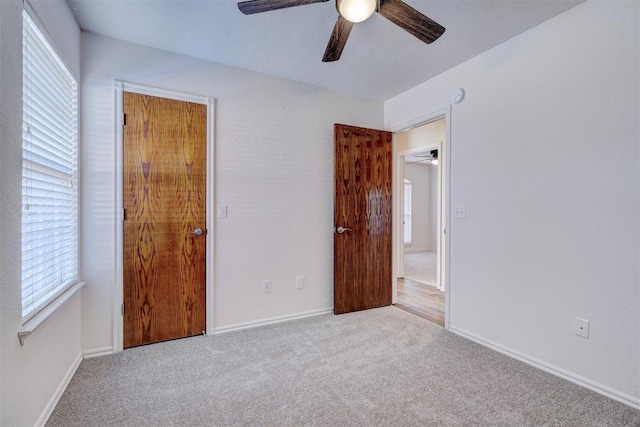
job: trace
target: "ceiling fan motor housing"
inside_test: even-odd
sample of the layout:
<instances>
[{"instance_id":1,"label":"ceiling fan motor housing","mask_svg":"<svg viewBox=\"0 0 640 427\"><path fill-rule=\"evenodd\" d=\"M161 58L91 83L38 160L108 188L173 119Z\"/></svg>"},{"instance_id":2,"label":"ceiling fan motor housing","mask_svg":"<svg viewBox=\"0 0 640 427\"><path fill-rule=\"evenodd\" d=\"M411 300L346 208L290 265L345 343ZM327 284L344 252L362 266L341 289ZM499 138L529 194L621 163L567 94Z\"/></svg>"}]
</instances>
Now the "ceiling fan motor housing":
<instances>
[{"instance_id":1,"label":"ceiling fan motor housing","mask_svg":"<svg viewBox=\"0 0 640 427\"><path fill-rule=\"evenodd\" d=\"M376 11L377 5L377 0L336 0L336 8L339 14L350 22L355 23L363 22L367 19Z\"/></svg>"}]
</instances>

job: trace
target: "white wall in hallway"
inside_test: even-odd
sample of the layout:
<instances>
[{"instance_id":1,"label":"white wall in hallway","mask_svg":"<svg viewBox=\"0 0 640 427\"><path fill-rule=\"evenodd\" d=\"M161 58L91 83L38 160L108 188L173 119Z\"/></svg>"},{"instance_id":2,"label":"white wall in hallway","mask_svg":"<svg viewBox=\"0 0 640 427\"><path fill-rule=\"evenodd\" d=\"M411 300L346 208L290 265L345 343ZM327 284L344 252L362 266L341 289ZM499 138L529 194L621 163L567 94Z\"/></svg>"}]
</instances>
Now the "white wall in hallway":
<instances>
[{"instance_id":1,"label":"white wall in hallway","mask_svg":"<svg viewBox=\"0 0 640 427\"><path fill-rule=\"evenodd\" d=\"M381 129L383 122L383 104L306 85L90 34L82 33L83 81L83 158L84 271L87 284L83 291L83 344L86 350L110 346L112 333L111 294L115 279L115 202L116 158L114 108L114 79L171 90L216 98L215 137L215 176L210 178L215 184L215 201L228 207L228 218L215 219L215 272L215 328L333 307L333 124L337 122ZM262 293L261 284L266 278L272 281L272 293ZM296 290L295 281L297 275L305 275L305 289Z\"/></svg>"},{"instance_id":2,"label":"white wall in hallway","mask_svg":"<svg viewBox=\"0 0 640 427\"><path fill-rule=\"evenodd\" d=\"M439 166L431 165L429 167L430 181L429 179L430 187L430 212L429 216L430 220L429 226L430 232L429 250L434 252L438 250L437 245L438 232L437 228L438 212L438 178Z\"/></svg>"},{"instance_id":3,"label":"white wall in hallway","mask_svg":"<svg viewBox=\"0 0 640 427\"><path fill-rule=\"evenodd\" d=\"M420 148L428 148L432 149L438 146L438 144L444 141L446 135L445 128L445 123L444 119L443 119L422 125L408 131L396 134L395 136L397 152L413 151Z\"/></svg>"},{"instance_id":4,"label":"white wall in hallway","mask_svg":"<svg viewBox=\"0 0 640 427\"><path fill-rule=\"evenodd\" d=\"M450 321L455 330L555 369L640 406L640 225L639 198L640 185L639 32L640 2L586 2L385 103L385 124L390 128L449 106L453 88L465 88L465 100L451 108L451 207L466 206L466 220L451 219ZM591 320L591 334L588 340L573 334L575 316Z\"/></svg>"},{"instance_id":5,"label":"white wall in hallway","mask_svg":"<svg viewBox=\"0 0 640 427\"><path fill-rule=\"evenodd\" d=\"M412 188L412 215L411 219L412 231L412 241L410 246L405 246L405 252L420 252L430 250L431 234L431 175L429 165L414 163L416 164L405 164L404 171L404 177L411 182Z\"/></svg>"}]
</instances>

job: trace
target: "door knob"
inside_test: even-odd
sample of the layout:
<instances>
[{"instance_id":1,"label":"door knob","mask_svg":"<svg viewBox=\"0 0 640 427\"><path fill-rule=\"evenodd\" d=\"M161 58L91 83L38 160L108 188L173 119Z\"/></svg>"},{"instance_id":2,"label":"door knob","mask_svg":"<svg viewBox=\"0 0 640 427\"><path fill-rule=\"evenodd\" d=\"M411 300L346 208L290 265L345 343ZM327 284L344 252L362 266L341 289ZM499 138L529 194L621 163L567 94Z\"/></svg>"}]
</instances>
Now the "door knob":
<instances>
[{"instance_id":1,"label":"door knob","mask_svg":"<svg viewBox=\"0 0 640 427\"><path fill-rule=\"evenodd\" d=\"M204 232L201 228L197 228L190 233L193 234L198 237L203 235L204 233Z\"/></svg>"},{"instance_id":2,"label":"door knob","mask_svg":"<svg viewBox=\"0 0 640 427\"><path fill-rule=\"evenodd\" d=\"M349 228L345 228L341 226L340 226L335 230L340 234L342 234L347 231L351 231L353 230Z\"/></svg>"}]
</instances>

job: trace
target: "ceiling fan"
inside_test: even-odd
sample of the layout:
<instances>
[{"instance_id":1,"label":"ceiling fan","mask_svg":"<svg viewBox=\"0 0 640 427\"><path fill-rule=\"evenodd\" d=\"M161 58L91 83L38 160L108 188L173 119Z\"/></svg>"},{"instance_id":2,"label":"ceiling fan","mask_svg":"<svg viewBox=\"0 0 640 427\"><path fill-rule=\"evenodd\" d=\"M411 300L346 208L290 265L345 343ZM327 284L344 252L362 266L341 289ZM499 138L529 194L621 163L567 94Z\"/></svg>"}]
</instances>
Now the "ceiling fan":
<instances>
[{"instance_id":1,"label":"ceiling fan","mask_svg":"<svg viewBox=\"0 0 640 427\"><path fill-rule=\"evenodd\" d=\"M324 62L337 61L340 57L354 23L362 22L367 19L376 11L381 15L424 42L428 44L436 40L445 32L445 28L405 3L401 0L336 0L336 8L339 14L322 60ZM304 5L330 1L328 0L249 0L238 3L239 10L246 15Z\"/></svg>"},{"instance_id":2,"label":"ceiling fan","mask_svg":"<svg viewBox=\"0 0 640 427\"><path fill-rule=\"evenodd\" d=\"M436 166L439 164L438 157L438 150L434 149L429 152L419 153L414 154L405 156L405 163L420 163L425 164L429 163Z\"/></svg>"}]
</instances>

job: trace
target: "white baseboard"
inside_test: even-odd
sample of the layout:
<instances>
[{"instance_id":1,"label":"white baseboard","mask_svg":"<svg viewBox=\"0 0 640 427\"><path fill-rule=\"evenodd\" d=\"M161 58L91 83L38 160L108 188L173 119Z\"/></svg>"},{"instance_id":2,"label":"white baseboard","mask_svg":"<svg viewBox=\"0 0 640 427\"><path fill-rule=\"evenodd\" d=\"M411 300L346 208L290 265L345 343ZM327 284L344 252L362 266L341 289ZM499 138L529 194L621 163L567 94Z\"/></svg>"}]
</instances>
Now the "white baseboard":
<instances>
[{"instance_id":1,"label":"white baseboard","mask_svg":"<svg viewBox=\"0 0 640 427\"><path fill-rule=\"evenodd\" d=\"M254 321L222 326L214 329L214 334L223 333L257 327L277 323L327 314L333 313L333 307L288 315L270 318Z\"/></svg>"},{"instance_id":2,"label":"white baseboard","mask_svg":"<svg viewBox=\"0 0 640 427\"><path fill-rule=\"evenodd\" d=\"M83 353L83 357L86 359L112 354L114 353L113 348L114 347L109 346L107 347L102 347L93 349L86 351Z\"/></svg>"},{"instance_id":3,"label":"white baseboard","mask_svg":"<svg viewBox=\"0 0 640 427\"><path fill-rule=\"evenodd\" d=\"M640 409L640 399L620 392L611 388L552 365L527 355L496 343L464 330L450 326L449 330L458 335L471 340L515 359L564 379L624 404L636 409Z\"/></svg>"},{"instance_id":4,"label":"white baseboard","mask_svg":"<svg viewBox=\"0 0 640 427\"><path fill-rule=\"evenodd\" d=\"M41 415L35 424L36 427L44 426L48 420L78 368L83 359L88 358L96 357L113 353L113 347L103 347L94 349L78 354L57 388L50 400L45 407Z\"/></svg>"},{"instance_id":5,"label":"white baseboard","mask_svg":"<svg viewBox=\"0 0 640 427\"><path fill-rule=\"evenodd\" d=\"M37 427L44 426L53 412L55 408L83 359L83 354L79 353L60 383L53 395L45 407L41 415L34 425Z\"/></svg>"}]
</instances>

